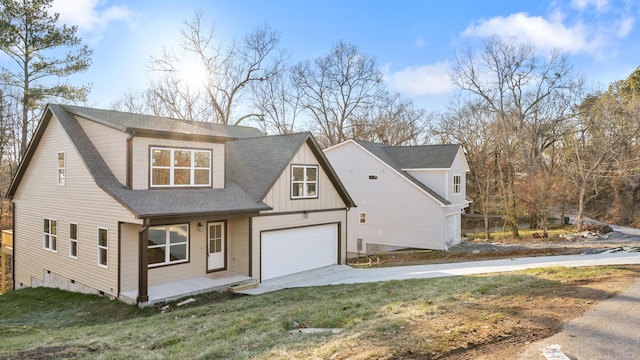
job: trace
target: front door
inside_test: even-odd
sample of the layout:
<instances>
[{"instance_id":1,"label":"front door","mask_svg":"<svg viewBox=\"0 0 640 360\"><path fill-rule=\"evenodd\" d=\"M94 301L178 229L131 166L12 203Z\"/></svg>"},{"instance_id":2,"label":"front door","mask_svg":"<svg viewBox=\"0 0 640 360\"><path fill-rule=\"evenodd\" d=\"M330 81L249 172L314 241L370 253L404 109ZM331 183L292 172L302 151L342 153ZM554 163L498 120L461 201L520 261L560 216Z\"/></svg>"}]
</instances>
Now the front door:
<instances>
[{"instance_id":1,"label":"front door","mask_svg":"<svg viewBox=\"0 0 640 360\"><path fill-rule=\"evenodd\" d=\"M208 223L207 243L208 253L208 270L211 271L225 268L225 231L223 222Z\"/></svg>"}]
</instances>

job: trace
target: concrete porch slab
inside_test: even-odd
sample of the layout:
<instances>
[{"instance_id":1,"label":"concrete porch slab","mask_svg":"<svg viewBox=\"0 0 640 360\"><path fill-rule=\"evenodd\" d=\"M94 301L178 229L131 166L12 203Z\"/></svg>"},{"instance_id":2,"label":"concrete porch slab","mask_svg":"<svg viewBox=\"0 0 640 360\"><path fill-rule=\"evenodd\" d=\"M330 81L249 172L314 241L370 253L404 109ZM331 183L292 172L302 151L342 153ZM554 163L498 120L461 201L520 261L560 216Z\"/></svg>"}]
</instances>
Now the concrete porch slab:
<instances>
[{"instance_id":1,"label":"concrete porch slab","mask_svg":"<svg viewBox=\"0 0 640 360\"><path fill-rule=\"evenodd\" d=\"M223 271L198 277L151 286L149 286L148 291L149 301L137 305L145 307L163 303L179 299L185 297L213 291L227 291L231 286L246 284L257 281L248 276L229 271ZM121 292L119 297L124 303L135 304L138 293L137 289Z\"/></svg>"}]
</instances>

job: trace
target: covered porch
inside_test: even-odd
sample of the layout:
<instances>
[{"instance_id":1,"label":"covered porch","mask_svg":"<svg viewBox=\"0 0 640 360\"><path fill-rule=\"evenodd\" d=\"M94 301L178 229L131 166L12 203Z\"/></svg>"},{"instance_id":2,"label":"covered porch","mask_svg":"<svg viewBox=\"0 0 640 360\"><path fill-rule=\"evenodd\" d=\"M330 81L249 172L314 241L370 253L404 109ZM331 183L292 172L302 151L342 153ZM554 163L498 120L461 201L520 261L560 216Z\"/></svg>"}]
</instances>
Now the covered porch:
<instances>
[{"instance_id":1,"label":"covered porch","mask_svg":"<svg viewBox=\"0 0 640 360\"><path fill-rule=\"evenodd\" d=\"M151 306L164 303L186 297L213 291L225 291L234 286L256 283L255 279L245 275L231 271L222 271L182 280L169 282L148 287L148 300L142 303L138 303L139 306ZM122 302L134 305L137 304L138 289L123 291L119 296Z\"/></svg>"}]
</instances>

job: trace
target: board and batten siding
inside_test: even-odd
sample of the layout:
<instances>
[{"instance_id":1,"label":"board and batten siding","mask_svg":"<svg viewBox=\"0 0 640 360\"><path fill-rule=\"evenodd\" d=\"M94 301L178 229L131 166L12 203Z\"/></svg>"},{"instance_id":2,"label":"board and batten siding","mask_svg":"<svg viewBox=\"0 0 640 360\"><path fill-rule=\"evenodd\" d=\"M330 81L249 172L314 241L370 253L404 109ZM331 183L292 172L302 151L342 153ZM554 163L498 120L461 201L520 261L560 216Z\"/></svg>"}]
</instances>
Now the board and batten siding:
<instances>
[{"instance_id":1,"label":"board and batten siding","mask_svg":"<svg viewBox=\"0 0 640 360\"><path fill-rule=\"evenodd\" d=\"M281 175L264 198L263 201L274 209L267 212L274 213L304 211L310 211L326 209L344 209L346 205L322 168L309 146L305 143L287 166ZM291 178L291 165L318 165L318 198L308 199L291 199Z\"/></svg>"},{"instance_id":2,"label":"board and batten siding","mask_svg":"<svg viewBox=\"0 0 640 360\"><path fill-rule=\"evenodd\" d=\"M87 135L98 150L105 161L118 180L123 184L126 184L127 171L126 166L127 162L126 158L127 154L127 140L128 134L81 117L75 116L81 126Z\"/></svg>"},{"instance_id":3,"label":"board and batten siding","mask_svg":"<svg viewBox=\"0 0 640 360\"><path fill-rule=\"evenodd\" d=\"M362 254L366 251L367 243L371 244L395 247L409 247L439 249L444 249L443 234L444 211L441 204L384 163L353 142L349 142L327 151L326 155L357 206L348 212L348 231L347 250L351 256L357 253L357 238L362 239ZM366 213L366 224L360 224L360 213ZM370 176L378 177L371 180Z\"/></svg>"},{"instance_id":4,"label":"board and batten siding","mask_svg":"<svg viewBox=\"0 0 640 360\"><path fill-rule=\"evenodd\" d=\"M96 185L91 175L56 118L52 117L45 132L39 143L16 191L13 198L16 207L15 230L15 271L17 287L44 285L44 273L48 271L110 295L117 296L118 272L118 222L140 223L131 213ZM57 223L57 252L43 249L43 218L55 219ZM98 228L108 228L108 267L104 268L98 265ZM78 223L78 259L69 257L69 222ZM60 150L65 152L65 186L57 185L57 154Z\"/></svg>"},{"instance_id":5,"label":"board and batten siding","mask_svg":"<svg viewBox=\"0 0 640 360\"><path fill-rule=\"evenodd\" d=\"M150 167L150 147L154 146L172 148L180 148L210 150L212 151L212 184L213 188L225 188L225 145L222 143L217 143L177 140L156 138L140 137L134 137L133 140L132 189L136 190L148 189L150 184L150 179L149 175Z\"/></svg>"},{"instance_id":6,"label":"board and batten siding","mask_svg":"<svg viewBox=\"0 0 640 360\"><path fill-rule=\"evenodd\" d=\"M253 218L252 235L252 278L261 279L260 269L261 253L261 239L260 235L262 231L286 229L309 226L336 223L341 223L339 236L340 246L339 248L341 252L338 258L340 263L344 264L346 260L346 228L345 224L346 210L335 210L337 211L315 212L309 213L307 219L300 213L280 215L260 216ZM313 257L313 254L308 255Z\"/></svg>"}]
</instances>

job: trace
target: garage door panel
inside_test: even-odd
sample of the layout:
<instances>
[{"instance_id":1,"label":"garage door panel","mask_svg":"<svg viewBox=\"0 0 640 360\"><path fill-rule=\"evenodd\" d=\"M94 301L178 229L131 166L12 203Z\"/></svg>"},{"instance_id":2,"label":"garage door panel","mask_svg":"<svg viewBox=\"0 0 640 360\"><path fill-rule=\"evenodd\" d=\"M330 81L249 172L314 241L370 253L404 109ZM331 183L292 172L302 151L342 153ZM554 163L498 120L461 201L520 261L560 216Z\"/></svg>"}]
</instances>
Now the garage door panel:
<instances>
[{"instance_id":1,"label":"garage door panel","mask_svg":"<svg viewBox=\"0 0 640 360\"><path fill-rule=\"evenodd\" d=\"M325 266L337 264L337 251L338 237L337 224L329 224L290 229L263 232L261 236L262 243L261 247L262 251L261 261L262 265L262 280L278 277Z\"/></svg>"}]
</instances>

